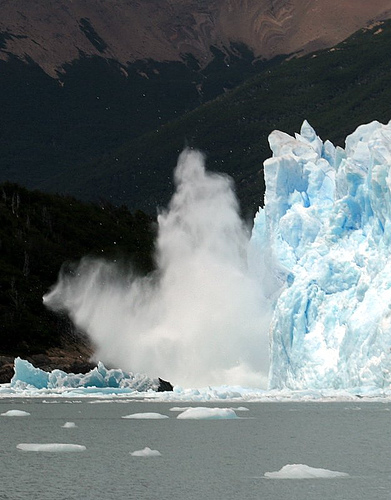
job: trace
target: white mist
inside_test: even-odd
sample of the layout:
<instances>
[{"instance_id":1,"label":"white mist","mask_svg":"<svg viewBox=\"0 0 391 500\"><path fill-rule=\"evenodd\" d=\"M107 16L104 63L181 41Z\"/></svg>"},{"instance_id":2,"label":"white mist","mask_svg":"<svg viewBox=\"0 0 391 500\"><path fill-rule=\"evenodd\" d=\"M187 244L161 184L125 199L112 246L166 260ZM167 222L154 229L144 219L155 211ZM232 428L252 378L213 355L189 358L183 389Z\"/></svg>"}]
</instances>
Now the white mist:
<instances>
[{"instance_id":1,"label":"white mist","mask_svg":"<svg viewBox=\"0 0 391 500\"><path fill-rule=\"evenodd\" d=\"M156 248L157 272L143 278L126 275L112 263L101 260L82 260L73 276L60 274L59 281L44 298L44 303L53 309L67 311L74 323L88 334L96 347L95 358L124 370L144 373L152 377L159 377L185 387L200 387L206 385L240 385L266 388L269 364L268 357L268 330L270 322L270 307L264 296L260 280L248 269L247 258L249 235L238 213L238 204L229 178L222 175L206 172L202 153L186 149L180 156L175 172L176 191L167 210L159 215Z\"/></svg>"}]
</instances>

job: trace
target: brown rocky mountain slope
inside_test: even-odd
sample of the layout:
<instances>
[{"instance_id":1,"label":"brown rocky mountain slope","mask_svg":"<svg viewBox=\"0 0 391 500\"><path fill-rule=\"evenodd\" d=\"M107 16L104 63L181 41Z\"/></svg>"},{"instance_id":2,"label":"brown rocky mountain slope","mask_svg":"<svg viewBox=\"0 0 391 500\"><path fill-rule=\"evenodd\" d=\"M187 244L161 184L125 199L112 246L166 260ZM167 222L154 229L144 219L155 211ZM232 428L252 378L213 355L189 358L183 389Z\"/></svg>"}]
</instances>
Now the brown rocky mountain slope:
<instances>
[{"instance_id":1,"label":"brown rocky mountain slope","mask_svg":"<svg viewBox=\"0 0 391 500\"><path fill-rule=\"evenodd\" d=\"M228 47L231 42L242 43L253 49L255 56L269 59L275 55L310 51L334 45L347 37L355 31L377 20L391 18L391 0L142 0L0 0L0 57L6 59L10 53L25 59L31 58L49 73L54 76L64 63L78 58L81 53L111 58L125 64L139 59L150 58L159 61L180 60L182 54L191 53L201 62L207 63L212 57L210 50L211 45L221 48Z\"/></svg>"}]
</instances>

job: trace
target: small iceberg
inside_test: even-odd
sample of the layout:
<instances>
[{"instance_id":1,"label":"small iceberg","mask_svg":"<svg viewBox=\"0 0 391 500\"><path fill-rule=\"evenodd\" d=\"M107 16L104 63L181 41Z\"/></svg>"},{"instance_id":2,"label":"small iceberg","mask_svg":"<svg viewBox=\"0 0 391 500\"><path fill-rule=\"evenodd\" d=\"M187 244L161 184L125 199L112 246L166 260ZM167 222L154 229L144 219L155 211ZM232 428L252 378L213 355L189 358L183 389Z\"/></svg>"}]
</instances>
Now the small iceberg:
<instances>
[{"instance_id":1,"label":"small iceberg","mask_svg":"<svg viewBox=\"0 0 391 500\"><path fill-rule=\"evenodd\" d=\"M343 472L333 471L326 469L318 468L314 468L304 464L289 464L282 467L279 471L271 472L265 472L264 476L268 478L277 479L305 479L326 478L330 478L349 477L349 474Z\"/></svg>"},{"instance_id":2,"label":"small iceberg","mask_svg":"<svg viewBox=\"0 0 391 500\"><path fill-rule=\"evenodd\" d=\"M18 417L22 417L29 416L30 414L30 413L25 411L19 410L10 410L0 414L2 415L0 416Z\"/></svg>"},{"instance_id":3,"label":"small iceberg","mask_svg":"<svg viewBox=\"0 0 391 500\"><path fill-rule=\"evenodd\" d=\"M141 457L154 457L161 456L161 453L157 450L153 450L148 447L143 448L145 449L135 451L130 453L132 456Z\"/></svg>"},{"instance_id":4,"label":"small iceberg","mask_svg":"<svg viewBox=\"0 0 391 500\"><path fill-rule=\"evenodd\" d=\"M165 419L170 418L167 416L162 414L151 412L149 412L144 413L137 413L123 416L120 418L127 419Z\"/></svg>"},{"instance_id":5,"label":"small iceberg","mask_svg":"<svg viewBox=\"0 0 391 500\"><path fill-rule=\"evenodd\" d=\"M193 419L197 420L224 419L234 419L238 418L234 410L230 408L216 408L198 407L193 408L189 408L184 411L177 416L177 419Z\"/></svg>"},{"instance_id":6,"label":"small iceberg","mask_svg":"<svg viewBox=\"0 0 391 500\"><path fill-rule=\"evenodd\" d=\"M67 373L58 369L54 369L50 373L35 367L29 362L18 357L14 361L14 375L10 383L10 388L18 390L40 390L44 389L55 390L60 390L83 389L87 392L93 392L97 388L101 390L105 389L117 392L133 392L158 391L160 384L158 380L151 379L145 375L129 372L125 372L119 369L107 369L102 362L98 362L98 365L86 374L77 374Z\"/></svg>"},{"instance_id":7,"label":"small iceberg","mask_svg":"<svg viewBox=\"0 0 391 500\"><path fill-rule=\"evenodd\" d=\"M31 443L22 443L17 445L17 449L24 451L39 452L58 452L62 453L67 452L81 452L86 450L86 447L82 445L61 443L49 443L45 444Z\"/></svg>"},{"instance_id":8,"label":"small iceberg","mask_svg":"<svg viewBox=\"0 0 391 500\"><path fill-rule=\"evenodd\" d=\"M74 423L76 422L67 422L61 427L64 428L75 428L78 426Z\"/></svg>"}]
</instances>

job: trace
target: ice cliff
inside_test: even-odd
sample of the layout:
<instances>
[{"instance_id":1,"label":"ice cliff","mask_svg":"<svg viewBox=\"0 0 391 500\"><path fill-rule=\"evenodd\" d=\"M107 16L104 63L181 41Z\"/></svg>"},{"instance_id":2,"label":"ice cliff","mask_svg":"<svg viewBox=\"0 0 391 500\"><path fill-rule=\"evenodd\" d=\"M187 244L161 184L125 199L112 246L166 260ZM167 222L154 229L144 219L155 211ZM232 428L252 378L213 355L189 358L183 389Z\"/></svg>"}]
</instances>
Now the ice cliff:
<instances>
[{"instance_id":1,"label":"ice cliff","mask_svg":"<svg viewBox=\"0 0 391 500\"><path fill-rule=\"evenodd\" d=\"M391 382L391 175L391 122L385 125L375 122L361 126L347 138L345 150L327 141L323 143L308 123L304 121L300 133L293 137L275 130L268 139L274 156L264 163L266 188L265 205L256 216L252 240L261 251L261 257L272 271L269 276L264 276L272 285L271 290L278 290L270 332L271 338L271 364L269 382L270 389L332 389L374 387L389 387Z\"/></svg>"}]
</instances>

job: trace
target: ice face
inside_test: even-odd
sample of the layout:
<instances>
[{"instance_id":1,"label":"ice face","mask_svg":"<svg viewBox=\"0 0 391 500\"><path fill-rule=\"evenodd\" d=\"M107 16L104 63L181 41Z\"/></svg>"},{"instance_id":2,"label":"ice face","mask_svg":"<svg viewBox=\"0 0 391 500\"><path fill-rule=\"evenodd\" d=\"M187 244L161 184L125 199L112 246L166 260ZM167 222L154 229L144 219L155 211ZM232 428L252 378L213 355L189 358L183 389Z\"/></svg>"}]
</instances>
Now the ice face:
<instances>
[{"instance_id":1,"label":"ice face","mask_svg":"<svg viewBox=\"0 0 391 500\"><path fill-rule=\"evenodd\" d=\"M265 205L257 214L253 231L253 242L258 247L258 259L268 259L272 271L270 281L275 283L275 305L271 328L271 365L269 379L269 389L335 389L373 387L389 387L391 380L391 179L391 122L385 125L375 122L361 126L347 138L345 149L335 147L327 140L324 144L308 123L304 122L300 132L294 138L277 130L270 135L269 142L274 155L264 163L266 184Z\"/></svg>"}]
</instances>

